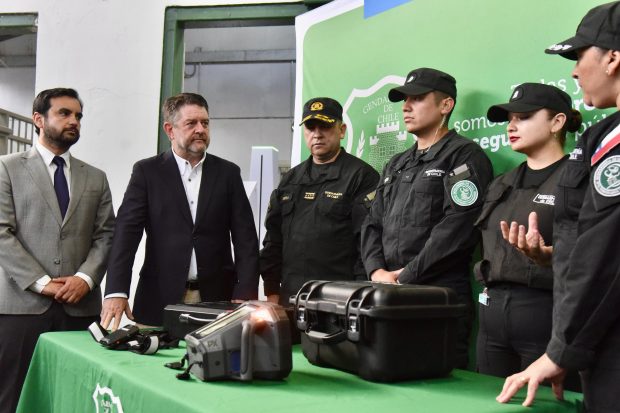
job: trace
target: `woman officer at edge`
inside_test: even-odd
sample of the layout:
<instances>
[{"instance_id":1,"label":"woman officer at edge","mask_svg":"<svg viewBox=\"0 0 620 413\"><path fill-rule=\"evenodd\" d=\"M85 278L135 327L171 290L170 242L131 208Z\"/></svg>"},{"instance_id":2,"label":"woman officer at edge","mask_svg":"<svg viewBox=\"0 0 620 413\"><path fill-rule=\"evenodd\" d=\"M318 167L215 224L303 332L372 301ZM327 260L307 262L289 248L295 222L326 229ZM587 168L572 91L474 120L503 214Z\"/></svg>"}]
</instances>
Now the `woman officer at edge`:
<instances>
[{"instance_id":1,"label":"woman officer at edge","mask_svg":"<svg viewBox=\"0 0 620 413\"><path fill-rule=\"evenodd\" d=\"M565 245L570 248L566 271L559 272L554 268L554 312L552 336L545 353L524 371L508 377L497 401L507 403L521 387L527 385L527 396L522 405L531 406L539 385L543 380L550 379L556 398L562 399L563 382L567 368L580 371L586 412L620 412L620 393L617 386L620 381L620 313L617 308L620 301L620 255L618 251L618 237L620 233L620 111L616 111L588 129L584 133L570 157L560 182L560 197L565 196L570 200L570 192L583 187L585 193L582 205L577 216L556 213L554 229L575 222L577 231L567 234ZM561 43L550 46L545 52L577 61L571 75L578 80L586 104L600 109L613 107L620 110L620 1L599 5L589 11L579 25L575 36ZM517 246L536 250L536 233L523 235L519 230ZM559 248L557 237L553 253L555 262Z\"/></svg>"},{"instance_id":2,"label":"woman officer at edge","mask_svg":"<svg viewBox=\"0 0 620 413\"><path fill-rule=\"evenodd\" d=\"M496 178L489 187L481 214L475 224L481 231L483 242L483 260L477 263L474 269L477 279L486 287L480 297L479 319L480 323L477 346L478 372L504 378L520 371L544 354L551 335L553 300L553 273L550 261L537 264L509 244L503 237L501 227L505 232L508 222L526 222L530 214L536 214L543 225L538 229L544 240L552 241L554 208L558 182L567 158L563 149L567 132L576 132L582 123L581 114L572 108L572 101L568 94L553 86L537 83L524 83L515 88L508 103L491 106L486 116L493 122L508 122L507 131L512 150L526 155L526 160L516 168Z\"/></svg>"}]
</instances>

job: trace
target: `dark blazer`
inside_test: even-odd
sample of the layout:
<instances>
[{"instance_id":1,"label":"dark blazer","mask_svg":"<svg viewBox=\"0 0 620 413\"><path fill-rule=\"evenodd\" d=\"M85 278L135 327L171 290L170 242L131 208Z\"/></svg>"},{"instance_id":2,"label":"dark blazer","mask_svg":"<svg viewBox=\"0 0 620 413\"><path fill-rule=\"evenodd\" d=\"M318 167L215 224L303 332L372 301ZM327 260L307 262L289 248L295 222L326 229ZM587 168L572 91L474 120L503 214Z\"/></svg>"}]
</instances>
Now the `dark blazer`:
<instances>
[{"instance_id":1,"label":"dark blazer","mask_svg":"<svg viewBox=\"0 0 620 413\"><path fill-rule=\"evenodd\" d=\"M258 243L252 211L244 189L238 165L208 153L204 161L195 224L193 223L189 206L177 164L171 150L154 157L142 160L135 164L118 216L108 268L105 295L122 292L129 295L134 257L144 230L146 234L146 252L134 301L133 313L137 322L150 325L162 325L164 306L181 302L184 293L188 274L192 248L196 251L200 293L203 301L213 301L237 299L256 299L258 286ZM231 254L231 235L234 246L235 263Z\"/></svg>"}]
</instances>

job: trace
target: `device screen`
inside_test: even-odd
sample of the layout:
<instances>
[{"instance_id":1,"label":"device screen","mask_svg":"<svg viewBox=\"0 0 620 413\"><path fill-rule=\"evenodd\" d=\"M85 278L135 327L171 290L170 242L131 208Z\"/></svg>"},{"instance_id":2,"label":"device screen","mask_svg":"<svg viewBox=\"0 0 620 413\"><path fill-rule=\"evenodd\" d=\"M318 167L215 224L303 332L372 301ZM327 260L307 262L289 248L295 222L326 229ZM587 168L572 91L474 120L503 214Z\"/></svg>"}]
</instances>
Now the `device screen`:
<instances>
[{"instance_id":1,"label":"device screen","mask_svg":"<svg viewBox=\"0 0 620 413\"><path fill-rule=\"evenodd\" d=\"M256 309L251 306L246 305L241 307L225 316L215 321L196 331L193 335L199 338L203 338L208 335L217 330L235 322L236 321L243 318L250 313Z\"/></svg>"}]
</instances>

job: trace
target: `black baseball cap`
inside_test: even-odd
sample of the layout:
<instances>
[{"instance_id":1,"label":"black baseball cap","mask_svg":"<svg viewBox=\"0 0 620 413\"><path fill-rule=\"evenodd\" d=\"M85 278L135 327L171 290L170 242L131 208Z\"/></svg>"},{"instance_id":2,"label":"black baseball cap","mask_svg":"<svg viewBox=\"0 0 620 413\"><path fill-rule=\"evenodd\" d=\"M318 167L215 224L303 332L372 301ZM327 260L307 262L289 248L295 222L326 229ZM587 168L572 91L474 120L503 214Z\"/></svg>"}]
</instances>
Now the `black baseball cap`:
<instances>
[{"instance_id":1,"label":"black baseball cap","mask_svg":"<svg viewBox=\"0 0 620 413\"><path fill-rule=\"evenodd\" d=\"M559 54L563 57L572 60L577 60L577 51L584 48L592 46L596 46L607 49L616 50L620 50L620 2L616 1L598 6L590 10L581 21L574 36L562 42L551 45L545 51L545 53L552 54Z\"/></svg>"},{"instance_id":2,"label":"black baseball cap","mask_svg":"<svg viewBox=\"0 0 620 413\"><path fill-rule=\"evenodd\" d=\"M415 96L425 94L429 92L437 90L445 93L456 100L457 91L455 78L444 72L430 68L419 68L409 72L406 78L403 86L397 87L390 90L388 96L389 100L393 102L403 101L408 96Z\"/></svg>"},{"instance_id":3,"label":"black baseball cap","mask_svg":"<svg viewBox=\"0 0 620 413\"><path fill-rule=\"evenodd\" d=\"M339 102L333 99L326 97L317 97L309 100L304 104L301 125L307 121L312 119L316 119L326 123L332 124L337 120L342 121L342 115L343 109Z\"/></svg>"},{"instance_id":4,"label":"black baseball cap","mask_svg":"<svg viewBox=\"0 0 620 413\"><path fill-rule=\"evenodd\" d=\"M572 117L572 101L569 95L556 87L539 83L523 83L515 88L508 103L491 106L488 110L487 114L487 118L494 122L499 122L508 121L508 112L521 113L525 113L535 111L544 108L551 109L566 114L567 118Z\"/></svg>"}]
</instances>

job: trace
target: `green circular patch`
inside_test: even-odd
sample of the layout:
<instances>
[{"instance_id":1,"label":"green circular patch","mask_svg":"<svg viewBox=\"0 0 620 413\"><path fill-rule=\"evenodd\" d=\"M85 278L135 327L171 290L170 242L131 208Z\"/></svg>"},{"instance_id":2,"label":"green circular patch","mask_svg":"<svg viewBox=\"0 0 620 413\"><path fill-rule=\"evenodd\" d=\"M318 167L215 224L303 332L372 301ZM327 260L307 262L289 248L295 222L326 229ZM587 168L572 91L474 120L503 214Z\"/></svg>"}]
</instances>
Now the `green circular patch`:
<instances>
[{"instance_id":1,"label":"green circular patch","mask_svg":"<svg viewBox=\"0 0 620 413\"><path fill-rule=\"evenodd\" d=\"M458 182L452 187L451 192L451 198L457 205L462 206L469 206L475 203L478 198L479 192L475 184L468 180L463 180Z\"/></svg>"},{"instance_id":2,"label":"green circular patch","mask_svg":"<svg viewBox=\"0 0 620 413\"><path fill-rule=\"evenodd\" d=\"M593 182L596 191L601 195L605 197L614 197L620 195L620 156L616 155L605 159L596 170L594 175Z\"/></svg>"}]
</instances>

